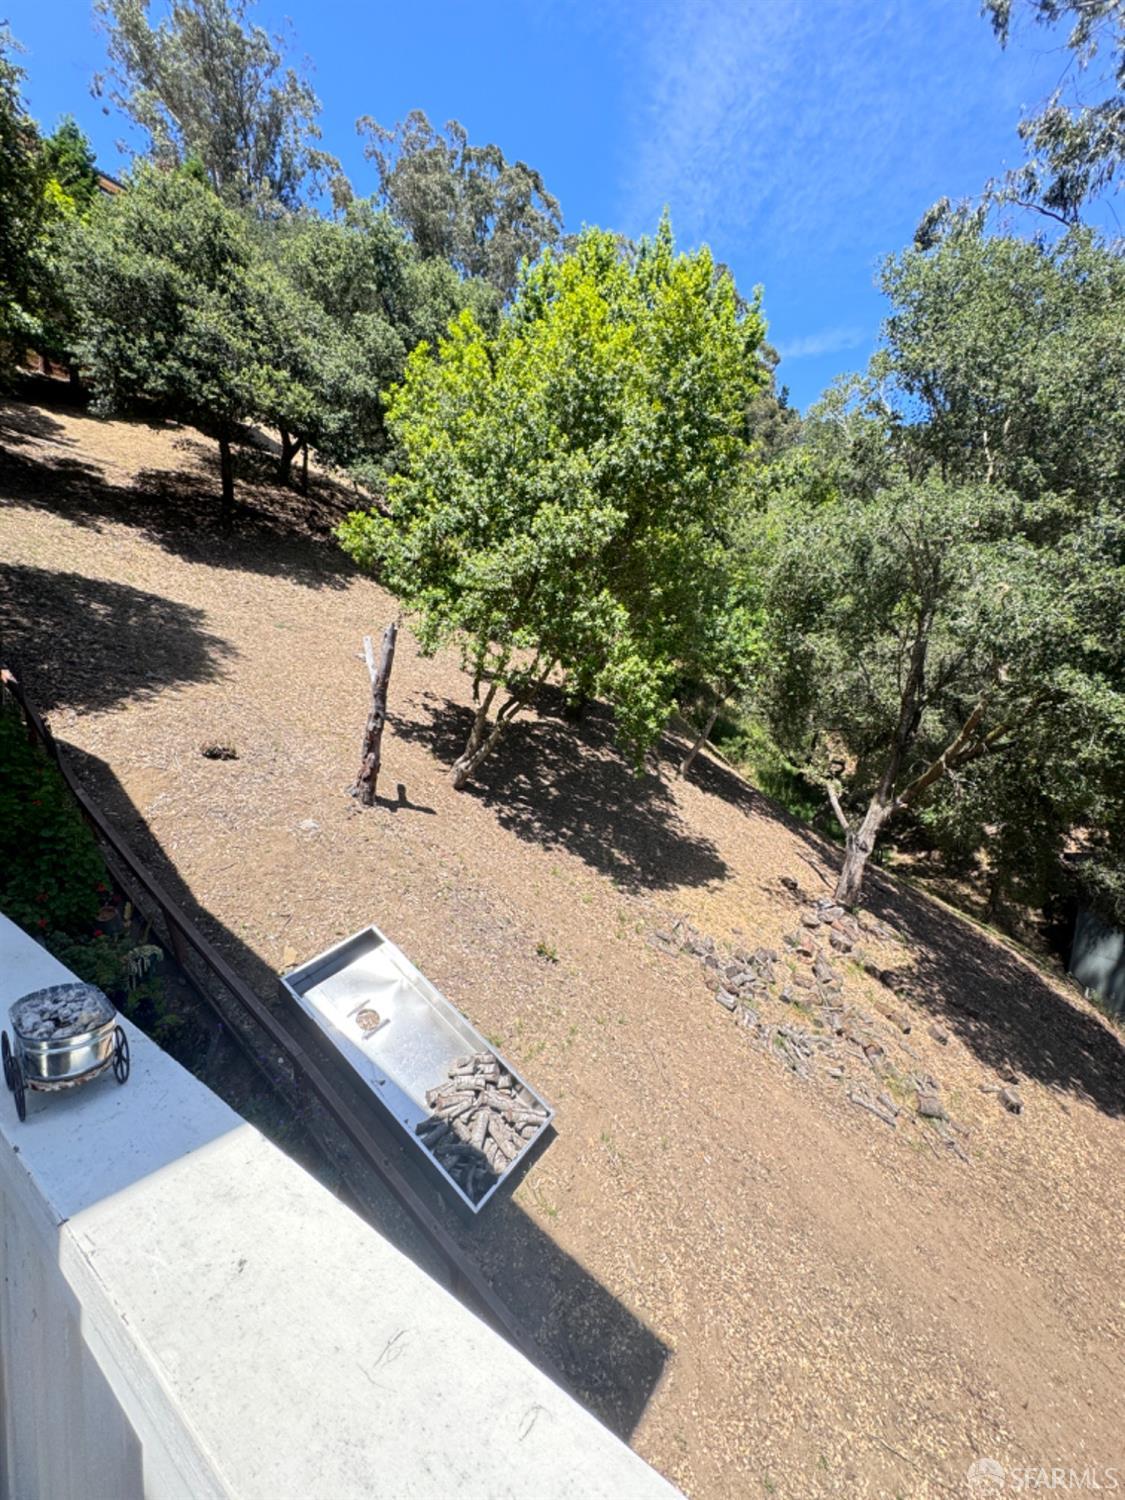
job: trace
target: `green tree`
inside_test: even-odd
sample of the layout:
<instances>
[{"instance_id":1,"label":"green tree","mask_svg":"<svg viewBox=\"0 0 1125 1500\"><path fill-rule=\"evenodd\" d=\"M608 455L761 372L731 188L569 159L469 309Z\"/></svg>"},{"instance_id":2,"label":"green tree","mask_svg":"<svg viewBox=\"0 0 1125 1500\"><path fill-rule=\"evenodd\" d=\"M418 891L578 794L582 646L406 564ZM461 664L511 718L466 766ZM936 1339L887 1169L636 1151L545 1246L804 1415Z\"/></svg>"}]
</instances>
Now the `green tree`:
<instances>
[{"instance_id":1,"label":"green tree","mask_svg":"<svg viewBox=\"0 0 1125 1500\"><path fill-rule=\"evenodd\" d=\"M407 230L422 259L444 259L466 277L483 279L504 299L515 290L522 261L535 259L545 247L558 247L562 241L562 218L559 204L546 188L539 173L521 161L508 162L497 145L472 146L463 126L454 120L447 123L444 134L434 129L423 111L413 111L391 131L365 116L358 125L369 137L366 154L378 167L381 197L395 220Z\"/></svg>"},{"instance_id":2,"label":"green tree","mask_svg":"<svg viewBox=\"0 0 1125 1500\"><path fill-rule=\"evenodd\" d=\"M665 724L683 665L699 666L699 642L727 597L722 541L728 511L749 453L744 412L763 376L758 354L764 328L756 306L742 312L730 276L717 275L708 251L676 256L666 224L657 238L628 253L611 234L586 230L568 255L549 255L526 273L495 337L489 338L469 312L462 313L436 351L421 345L410 357L387 414L402 466L390 480L387 512L354 513L341 530L342 543L357 560L374 567L414 614L425 651L456 638L472 677L476 711L465 749L453 768L454 785L463 786L550 675L558 673L569 695L600 694L614 707L622 740L637 758Z\"/></svg>"},{"instance_id":3,"label":"green tree","mask_svg":"<svg viewBox=\"0 0 1125 1500\"><path fill-rule=\"evenodd\" d=\"M271 225L266 233L266 251L305 308L305 335L294 343L309 356L301 362L300 381L316 398L303 423L294 418L282 424L282 461L307 440L330 462L349 468L366 481L383 482L388 441L385 422L386 391L402 377L408 353L423 339L437 340L459 310L470 305L486 317L491 304L491 289L479 282L465 281L445 261L422 261L398 224L367 200L354 200L337 220L300 216Z\"/></svg>"},{"instance_id":4,"label":"green tree","mask_svg":"<svg viewBox=\"0 0 1125 1500\"><path fill-rule=\"evenodd\" d=\"M40 148L50 194L52 184L62 212L88 215L99 193L98 178L93 150L88 139L71 115L61 120L53 134L43 139Z\"/></svg>"},{"instance_id":5,"label":"green tree","mask_svg":"<svg viewBox=\"0 0 1125 1500\"><path fill-rule=\"evenodd\" d=\"M155 26L149 21L149 0L96 0L95 9L106 34L109 70L95 81L147 136L150 157L165 167L199 161L214 189L228 201L268 212L280 207L293 209L328 182L341 200L350 195L336 159L320 148L319 102L309 82L285 63L281 41L248 20L252 0L171 0L167 16Z\"/></svg>"},{"instance_id":6,"label":"green tree","mask_svg":"<svg viewBox=\"0 0 1125 1500\"><path fill-rule=\"evenodd\" d=\"M1011 40L1014 21L1021 17L1046 28L1070 27L1064 43L1071 56L1056 88L1039 109L1023 118L1018 129L1028 160L988 183L979 201L941 199L927 211L916 230L915 243L922 250L930 249L947 232L980 231L991 209L1013 204L1070 227L1079 224L1092 204L1118 186L1125 149L1125 9L1120 0L983 0L982 9L1003 47Z\"/></svg>"},{"instance_id":7,"label":"green tree","mask_svg":"<svg viewBox=\"0 0 1125 1500\"><path fill-rule=\"evenodd\" d=\"M68 284L80 324L76 348L102 411L144 406L194 423L217 439L220 451L223 527L230 528L234 510L232 444L239 423L262 415L278 397L278 329L285 321L276 299L277 284L256 259L247 225L207 186L186 173L144 167L135 174L125 192L97 203L87 225L75 225Z\"/></svg>"},{"instance_id":8,"label":"green tree","mask_svg":"<svg viewBox=\"0 0 1125 1500\"><path fill-rule=\"evenodd\" d=\"M772 463L797 442L800 434L800 413L791 405L788 388L777 383L777 369L781 357L771 345L765 344L762 350L762 361L766 376L766 383L755 395L748 408L748 421L751 438L759 455L765 463Z\"/></svg>"},{"instance_id":9,"label":"green tree","mask_svg":"<svg viewBox=\"0 0 1125 1500\"><path fill-rule=\"evenodd\" d=\"M24 74L14 55L18 47L7 28L0 26L0 346L6 366L36 340L37 324L34 311L37 298L39 265L34 254L42 231L46 208L44 193L46 175L35 126L26 113L21 93Z\"/></svg>"},{"instance_id":10,"label":"green tree","mask_svg":"<svg viewBox=\"0 0 1125 1500\"><path fill-rule=\"evenodd\" d=\"M888 262L883 280L893 307L868 379L838 388L806 419L801 446L785 457L774 517L780 537L769 589L771 668L766 700L773 733L791 758L824 784L848 845L836 898L854 905L871 852L891 821L911 813L986 854L1002 879L1054 868L1067 841L1079 839L1111 886L1125 863L1117 837L1125 775L1119 748L1125 728L1125 533L1120 484L1125 464L1125 267L1089 235L1076 232L1056 246L957 233L928 255L915 251Z\"/></svg>"},{"instance_id":11,"label":"green tree","mask_svg":"<svg viewBox=\"0 0 1125 1500\"><path fill-rule=\"evenodd\" d=\"M1086 204L1116 183L1125 154L1125 7L1117 0L988 0L982 5L1002 46L1010 41L1014 11L1026 13L1035 24L1051 28L1070 25L1066 45L1072 55L1072 65L1043 107L1020 122L1019 134L1031 158L991 187L996 197L1034 208L1069 225L1078 221ZM1107 90L1103 98L1090 100L1083 86L1092 76L1096 91ZM1096 64L1108 51L1112 56L1111 68L1099 73Z\"/></svg>"},{"instance_id":12,"label":"green tree","mask_svg":"<svg viewBox=\"0 0 1125 1500\"><path fill-rule=\"evenodd\" d=\"M39 232L31 253L35 294L30 310L34 313L34 331L29 341L37 351L62 364L70 363L72 380L78 378L72 360L77 318L68 292L67 259L74 245L70 229L75 220L87 220L101 193L93 150L81 129L70 116L64 118L54 133L39 143L44 199Z\"/></svg>"}]
</instances>

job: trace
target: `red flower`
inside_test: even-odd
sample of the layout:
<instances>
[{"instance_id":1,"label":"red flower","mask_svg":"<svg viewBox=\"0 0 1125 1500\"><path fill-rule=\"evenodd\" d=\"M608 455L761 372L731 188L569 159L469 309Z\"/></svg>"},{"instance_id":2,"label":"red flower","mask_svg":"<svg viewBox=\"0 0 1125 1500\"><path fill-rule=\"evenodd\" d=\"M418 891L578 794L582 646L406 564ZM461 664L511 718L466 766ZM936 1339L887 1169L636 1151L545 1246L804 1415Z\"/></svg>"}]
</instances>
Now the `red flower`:
<instances>
[{"instance_id":1,"label":"red flower","mask_svg":"<svg viewBox=\"0 0 1125 1500\"><path fill-rule=\"evenodd\" d=\"M41 929L45 929L48 926L46 918L40 918L38 921L38 925Z\"/></svg>"},{"instance_id":2,"label":"red flower","mask_svg":"<svg viewBox=\"0 0 1125 1500\"><path fill-rule=\"evenodd\" d=\"M100 938L104 935L102 929L95 929L93 934L94 938Z\"/></svg>"},{"instance_id":3,"label":"red flower","mask_svg":"<svg viewBox=\"0 0 1125 1500\"><path fill-rule=\"evenodd\" d=\"M36 900L41 903L46 902L47 898L47 893L40 891L36 896Z\"/></svg>"}]
</instances>

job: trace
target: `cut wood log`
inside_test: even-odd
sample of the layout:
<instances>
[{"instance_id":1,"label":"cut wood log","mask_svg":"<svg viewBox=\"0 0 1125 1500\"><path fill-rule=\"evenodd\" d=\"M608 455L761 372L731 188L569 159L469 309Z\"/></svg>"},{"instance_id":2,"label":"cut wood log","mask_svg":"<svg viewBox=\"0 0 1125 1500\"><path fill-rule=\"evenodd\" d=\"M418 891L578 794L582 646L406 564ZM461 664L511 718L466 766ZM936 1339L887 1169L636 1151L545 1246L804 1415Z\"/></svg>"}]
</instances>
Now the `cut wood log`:
<instances>
[{"instance_id":1,"label":"cut wood log","mask_svg":"<svg viewBox=\"0 0 1125 1500\"><path fill-rule=\"evenodd\" d=\"M503 1070L494 1054L484 1052L457 1059L448 1067L448 1079L425 1093L432 1115L415 1128L421 1142L475 1204L545 1126L549 1113L528 1089Z\"/></svg>"},{"instance_id":2,"label":"cut wood log","mask_svg":"<svg viewBox=\"0 0 1125 1500\"><path fill-rule=\"evenodd\" d=\"M364 652L372 686L372 701L364 732L361 765L352 791L362 806L375 806L377 781L381 765L381 741L386 719L387 693L394 657L398 626L393 622L386 627L383 635L378 665L375 664L371 637L364 637Z\"/></svg>"},{"instance_id":3,"label":"cut wood log","mask_svg":"<svg viewBox=\"0 0 1125 1500\"><path fill-rule=\"evenodd\" d=\"M896 1117L875 1101L869 1097L856 1091L851 1091L848 1096L850 1101L862 1108L866 1109L892 1128L896 1128Z\"/></svg>"}]
</instances>

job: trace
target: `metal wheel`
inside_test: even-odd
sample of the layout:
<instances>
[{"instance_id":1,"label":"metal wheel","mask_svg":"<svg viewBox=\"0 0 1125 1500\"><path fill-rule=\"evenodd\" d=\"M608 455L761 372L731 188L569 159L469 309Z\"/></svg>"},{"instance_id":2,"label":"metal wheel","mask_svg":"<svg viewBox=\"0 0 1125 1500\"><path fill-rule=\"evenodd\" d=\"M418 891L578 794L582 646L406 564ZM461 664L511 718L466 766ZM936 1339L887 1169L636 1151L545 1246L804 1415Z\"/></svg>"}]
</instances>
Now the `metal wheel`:
<instances>
[{"instance_id":1,"label":"metal wheel","mask_svg":"<svg viewBox=\"0 0 1125 1500\"><path fill-rule=\"evenodd\" d=\"M124 1084L130 1074L130 1057L128 1040L122 1028L118 1025L115 1029L115 1042L112 1065L115 1078L119 1084Z\"/></svg>"},{"instance_id":2,"label":"metal wheel","mask_svg":"<svg viewBox=\"0 0 1125 1500\"><path fill-rule=\"evenodd\" d=\"M26 1103L24 1078L19 1058L12 1054L9 1064L9 1070L11 1077L10 1086L14 1094L17 1113L18 1117L21 1122L26 1119Z\"/></svg>"},{"instance_id":3,"label":"metal wheel","mask_svg":"<svg viewBox=\"0 0 1125 1500\"><path fill-rule=\"evenodd\" d=\"M10 1091L13 1087L11 1064L12 1054L6 1030L0 1033L0 1055L2 1059L4 1081Z\"/></svg>"}]
</instances>

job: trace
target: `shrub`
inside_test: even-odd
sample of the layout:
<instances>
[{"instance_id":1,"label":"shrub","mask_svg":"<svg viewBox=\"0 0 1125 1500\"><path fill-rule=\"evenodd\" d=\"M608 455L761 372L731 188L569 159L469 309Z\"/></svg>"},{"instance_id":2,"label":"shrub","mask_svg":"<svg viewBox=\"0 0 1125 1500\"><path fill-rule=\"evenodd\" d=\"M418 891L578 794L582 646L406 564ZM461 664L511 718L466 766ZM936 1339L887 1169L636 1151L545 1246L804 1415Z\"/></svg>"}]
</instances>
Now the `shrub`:
<instances>
[{"instance_id":1,"label":"shrub","mask_svg":"<svg viewBox=\"0 0 1125 1500\"><path fill-rule=\"evenodd\" d=\"M102 902L97 888L107 882L108 874L92 833L85 825L59 772L44 752L28 741L21 717L11 704L0 704L0 910L37 937L54 931L77 932L89 929Z\"/></svg>"}]
</instances>

